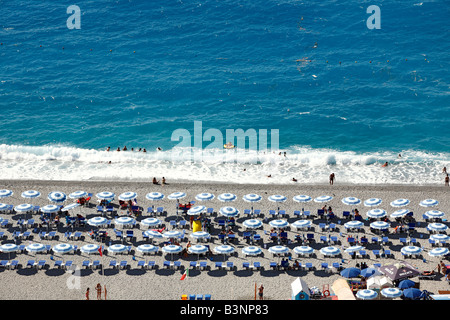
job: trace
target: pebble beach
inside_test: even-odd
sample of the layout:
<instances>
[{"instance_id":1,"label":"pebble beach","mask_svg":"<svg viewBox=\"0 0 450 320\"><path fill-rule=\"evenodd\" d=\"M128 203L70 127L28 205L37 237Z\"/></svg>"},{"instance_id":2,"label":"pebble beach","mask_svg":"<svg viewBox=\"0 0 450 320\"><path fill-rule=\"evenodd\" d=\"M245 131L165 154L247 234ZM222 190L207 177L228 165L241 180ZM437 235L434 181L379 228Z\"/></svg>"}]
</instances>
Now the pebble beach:
<instances>
[{"instance_id":1,"label":"pebble beach","mask_svg":"<svg viewBox=\"0 0 450 320\"><path fill-rule=\"evenodd\" d=\"M355 197L364 200L376 197L384 201L377 207L387 211L388 215L397 210L389 204L396 199L408 199L411 203L406 207L415 214L416 228L412 235L423 250L419 258L408 258L407 261L422 271L435 269L441 258L428 256L428 252L432 249L429 239L430 235L422 215L428 210L439 210L447 214L450 205L449 188L444 186L366 185L303 185L295 182L290 185L258 185L170 182L166 185L154 185L150 182L74 181L2 181L2 188L11 190L15 193L10 197L1 199L4 203L16 206L30 201L21 197L22 192L28 190L38 190L42 196L33 200L33 205L44 206L50 203L46 195L54 190L69 194L80 189L93 194L90 205L74 209L72 215L79 213L87 219L98 216L96 193L106 191L115 193L113 216L106 214L108 219L126 215L126 211L119 209L117 198L119 194L130 191L137 192L137 204L143 208L143 214L137 217L137 224L133 229L135 238L131 240L117 240L112 226L106 228L112 244L123 243L133 248L130 254L114 255L106 251L102 256L79 253L62 255L53 253L0 253L0 260L19 260L19 268L14 270L0 269L2 284L0 291L4 300L85 300L86 289L90 288L90 299L96 299L95 286L99 283L107 288L107 300L180 300L183 295L195 294L210 295L213 300L251 300L255 298L255 286L265 285L264 298L272 300L287 300L291 298L291 284L298 276L310 287L315 286L322 290L327 285L330 289L335 280L342 278L338 272L326 272L321 267L322 263L340 262L345 269L365 261L369 267L375 263L389 264L404 260L400 251L403 246L399 240L406 234L393 234L393 228L398 224L392 219L388 234L391 244L383 246L369 242L365 247L369 257L353 259L343 250L349 247L347 236L365 236L370 239L375 235L371 230L366 214L371 209L363 204L352 206L345 205L341 200L346 197ZM169 220L185 217L180 213L176 215L176 201L167 199L172 192L183 192L188 195L179 202L194 201L197 194L208 192L215 195L215 199L201 204L218 212L221 207L232 206L240 211L234 230L236 238L231 244L235 249L235 254L227 257L215 254L209 259L195 255L184 257L176 254L172 257L163 253L144 256L134 249L139 245L150 242L142 237L143 228L138 222L149 216L147 208L153 205L165 208L167 215L157 216L164 224L167 230L173 230ZM324 205L313 201L303 204L292 201L295 195L307 195L313 198L328 194L334 198L326 204L332 207L336 217L332 222L337 225L334 231L322 231L318 224L328 221L317 217L309 218L312 224L315 241L309 245L316 250L312 257L297 257L292 250L301 244L295 241L295 236L304 232L293 228L287 228L288 238L286 246L290 248L292 262L296 259L301 263L312 262L314 270L272 270L269 263L280 260L267 250L275 245L266 234L272 228L269 221L280 218L269 216L269 210L284 209L289 216L281 218L291 224L300 218L294 215L294 211L303 209L315 213ZM263 223L261 228L255 230L261 237L262 254L254 257L245 256L240 250L250 244L243 238L244 229L242 222L249 218L243 215L244 209L250 209L252 205L241 198L250 192L262 196L262 201L253 204L254 209L260 209L262 214L259 218ZM83 233L80 240L67 240L63 234L72 230L61 218L61 223L51 230L56 231L56 239L41 239L37 233L32 232L30 239L16 240L16 244L42 243L51 246L66 242L80 247L89 243L99 243L88 235L94 227L88 225L75 230ZM1 243L14 243L13 232L26 230L17 225L17 221L24 217L24 213L11 213L2 212L1 217L11 223L1 229L5 233ZM348 232L343 224L348 221L342 218L342 213L356 208L361 212L364 226L357 232ZM437 294L439 290L449 290L449 285L442 274L432 280L411 279L419 283L420 289ZM341 250L340 256L324 257L319 250L327 245L319 240L322 235L338 237L338 244L334 245ZM219 214L206 215L212 222L211 237L207 243L211 249L222 244L218 237L220 230L218 220L225 218ZM56 260L72 260L76 267L74 273L53 267ZM93 270L81 268L83 260L100 260L105 268ZM215 261L233 261L236 270L216 270ZM188 263L199 259L208 263L208 270L191 270ZM153 270L142 269L136 265L139 260L154 260L158 267ZM129 268L121 270L109 267L110 260L128 260ZM32 260L46 260L46 269L26 268L27 261ZM145 195L151 192L162 192L166 198L153 203L145 199ZM167 269L163 267L164 260L179 260L182 266L180 270ZM392 250L392 257L376 258L371 251L382 248ZM234 193L238 199L229 203L220 202L216 197L223 193ZM439 201L438 207L430 209L418 205L423 199L435 199ZM262 270L246 270L241 264L256 261L261 262ZM270 195L283 195L288 199L282 203L275 203L267 200ZM185 228L185 240L179 244L185 248L187 241L197 242L190 237L192 230ZM28 214L25 218L39 220L39 214ZM152 243L162 248L164 240L156 239ZM190 269L186 279L180 280L186 269ZM64 205L71 203L73 199L68 199ZM449 224L445 218L442 223ZM109 243L102 243L107 248Z\"/></svg>"}]
</instances>

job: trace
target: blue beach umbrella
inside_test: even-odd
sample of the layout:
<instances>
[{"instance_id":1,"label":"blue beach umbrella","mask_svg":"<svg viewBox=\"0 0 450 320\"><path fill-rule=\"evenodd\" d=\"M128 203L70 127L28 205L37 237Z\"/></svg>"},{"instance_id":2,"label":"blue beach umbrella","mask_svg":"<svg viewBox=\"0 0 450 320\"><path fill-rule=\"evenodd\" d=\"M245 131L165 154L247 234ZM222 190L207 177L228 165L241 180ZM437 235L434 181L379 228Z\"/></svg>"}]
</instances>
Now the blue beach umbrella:
<instances>
[{"instance_id":1,"label":"blue beach umbrella","mask_svg":"<svg viewBox=\"0 0 450 320\"><path fill-rule=\"evenodd\" d=\"M333 198L332 196L324 195L322 196L320 196L314 199L314 202L318 203L322 203L327 202L332 200Z\"/></svg>"},{"instance_id":2,"label":"blue beach umbrella","mask_svg":"<svg viewBox=\"0 0 450 320\"><path fill-rule=\"evenodd\" d=\"M293 197L293 201L301 203L306 203L312 201L312 198L310 196L306 195L297 195Z\"/></svg>"},{"instance_id":3,"label":"blue beach umbrella","mask_svg":"<svg viewBox=\"0 0 450 320\"><path fill-rule=\"evenodd\" d=\"M320 251L323 255L328 256L332 256L339 255L340 253L340 249L336 247L332 246L327 246L329 247L324 247L320 249Z\"/></svg>"},{"instance_id":4,"label":"blue beach umbrella","mask_svg":"<svg viewBox=\"0 0 450 320\"><path fill-rule=\"evenodd\" d=\"M48 198L51 202L60 203L65 201L67 197L65 193L58 191L53 191L48 194Z\"/></svg>"},{"instance_id":5,"label":"blue beach umbrella","mask_svg":"<svg viewBox=\"0 0 450 320\"><path fill-rule=\"evenodd\" d=\"M414 287L416 283L413 281L409 279L405 279L405 280L400 281L398 285L398 288L401 289L406 289Z\"/></svg>"},{"instance_id":6,"label":"blue beach umbrella","mask_svg":"<svg viewBox=\"0 0 450 320\"><path fill-rule=\"evenodd\" d=\"M104 192L97 193L96 196L98 199L103 200L110 201L114 200L115 196L116 195L112 192L106 191L102 191Z\"/></svg>"},{"instance_id":7,"label":"blue beach umbrella","mask_svg":"<svg viewBox=\"0 0 450 320\"><path fill-rule=\"evenodd\" d=\"M420 289L414 288L409 288L404 290L403 291L403 296L406 298L413 299L417 299L421 297L422 296L422 292Z\"/></svg>"},{"instance_id":8,"label":"blue beach umbrella","mask_svg":"<svg viewBox=\"0 0 450 320\"><path fill-rule=\"evenodd\" d=\"M427 217L432 219L437 218L443 218L445 215L445 213L441 211L437 210L431 210L426 212L425 213L425 214Z\"/></svg>"},{"instance_id":9,"label":"blue beach umbrella","mask_svg":"<svg viewBox=\"0 0 450 320\"><path fill-rule=\"evenodd\" d=\"M430 237L431 240L438 241L438 242L442 241L446 241L450 240L450 236L446 235L448 234L443 234L441 233L439 234L432 234Z\"/></svg>"},{"instance_id":10,"label":"blue beach umbrella","mask_svg":"<svg viewBox=\"0 0 450 320\"><path fill-rule=\"evenodd\" d=\"M34 207L33 205L29 204L22 204L15 206L14 209L16 212L22 212L20 213L26 212L24 213L31 211Z\"/></svg>"},{"instance_id":11,"label":"blue beach umbrella","mask_svg":"<svg viewBox=\"0 0 450 320\"><path fill-rule=\"evenodd\" d=\"M377 208L378 209L372 209L367 212L367 217L377 219L385 217L387 214L387 212L385 210Z\"/></svg>"},{"instance_id":12,"label":"blue beach umbrella","mask_svg":"<svg viewBox=\"0 0 450 320\"><path fill-rule=\"evenodd\" d=\"M199 201L209 201L214 199L215 198L214 194L210 193L201 193L196 195L195 199Z\"/></svg>"},{"instance_id":13,"label":"blue beach umbrella","mask_svg":"<svg viewBox=\"0 0 450 320\"><path fill-rule=\"evenodd\" d=\"M81 191L76 191L69 194L69 198L74 199L78 199L86 197L88 195L87 192L83 191L79 190Z\"/></svg>"},{"instance_id":14,"label":"blue beach umbrella","mask_svg":"<svg viewBox=\"0 0 450 320\"><path fill-rule=\"evenodd\" d=\"M108 252L116 254L117 253L122 253L128 250L126 246L122 244L113 244L107 248Z\"/></svg>"},{"instance_id":15,"label":"blue beach umbrella","mask_svg":"<svg viewBox=\"0 0 450 320\"><path fill-rule=\"evenodd\" d=\"M297 229L309 228L311 226L312 222L309 220L298 220L291 224L291 226Z\"/></svg>"},{"instance_id":16,"label":"blue beach umbrella","mask_svg":"<svg viewBox=\"0 0 450 320\"><path fill-rule=\"evenodd\" d=\"M357 268L349 267L351 268L347 268L341 271L340 274L342 277L349 278L354 278L359 276L361 272L361 270Z\"/></svg>"},{"instance_id":17,"label":"blue beach umbrella","mask_svg":"<svg viewBox=\"0 0 450 320\"><path fill-rule=\"evenodd\" d=\"M411 255L420 254L418 253L422 252L422 248L417 246L405 246L401 248L401 253L407 255Z\"/></svg>"},{"instance_id":18,"label":"blue beach umbrella","mask_svg":"<svg viewBox=\"0 0 450 320\"><path fill-rule=\"evenodd\" d=\"M368 199L364 201L364 205L368 207L372 207L380 205L382 202L383 201L379 198L372 198Z\"/></svg>"},{"instance_id":19,"label":"blue beach umbrella","mask_svg":"<svg viewBox=\"0 0 450 320\"><path fill-rule=\"evenodd\" d=\"M407 199L397 199L393 201L389 204L393 207L401 207L406 206L411 202Z\"/></svg>"},{"instance_id":20,"label":"blue beach umbrella","mask_svg":"<svg viewBox=\"0 0 450 320\"><path fill-rule=\"evenodd\" d=\"M245 195L244 195L243 199L244 201L253 203L254 202L258 202L262 200L262 197L260 195L254 194L247 194Z\"/></svg>"},{"instance_id":21,"label":"blue beach umbrella","mask_svg":"<svg viewBox=\"0 0 450 320\"><path fill-rule=\"evenodd\" d=\"M56 245L55 244L52 248L52 251L55 253L63 254L71 252L74 250L74 246L70 244L66 243L60 243Z\"/></svg>"},{"instance_id":22,"label":"blue beach umbrella","mask_svg":"<svg viewBox=\"0 0 450 320\"><path fill-rule=\"evenodd\" d=\"M272 202L284 202L288 199L284 196L282 195L272 195L268 197L268 200Z\"/></svg>"},{"instance_id":23,"label":"blue beach umbrella","mask_svg":"<svg viewBox=\"0 0 450 320\"><path fill-rule=\"evenodd\" d=\"M298 246L293 249L294 253L295 253L299 255L310 255L314 253L314 249L312 247L308 246Z\"/></svg>"},{"instance_id":24,"label":"blue beach umbrella","mask_svg":"<svg viewBox=\"0 0 450 320\"><path fill-rule=\"evenodd\" d=\"M216 198L220 201L225 202L231 202L236 200L237 196L235 194L229 193L222 193Z\"/></svg>"},{"instance_id":25,"label":"blue beach umbrella","mask_svg":"<svg viewBox=\"0 0 450 320\"><path fill-rule=\"evenodd\" d=\"M363 290L359 290L356 294L356 297L363 300L372 300L376 298L377 298L378 294L376 291L369 289L361 289Z\"/></svg>"},{"instance_id":26,"label":"blue beach umbrella","mask_svg":"<svg viewBox=\"0 0 450 320\"><path fill-rule=\"evenodd\" d=\"M360 275L365 278L368 278L373 275L379 272L377 268L373 268L369 267L368 268L362 269Z\"/></svg>"},{"instance_id":27,"label":"blue beach umbrella","mask_svg":"<svg viewBox=\"0 0 450 320\"><path fill-rule=\"evenodd\" d=\"M431 223L427 225L427 230L437 232L442 232L446 230L447 230L448 226L442 223Z\"/></svg>"},{"instance_id":28,"label":"blue beach umbrella","mask_svg":"<svg viewBox=\"0 0 450 320\"><path fill-rule=\"evenodd\" d=\"M419 204L420 206L425 207L433 207L438 205L439 203L440 202L434 199L424 199L426 200L422 200Z\"/></svg>"},{"instance_id":29,"label":"blue beach umbrella","mask_svg":"<svg viewBox=\"0 0 450 320\"><path fill-rule=\"evenodd\" d=\"M186 197L186 193L182 192L173 192L175 193L171 193L168 197L168 199L173 200L178 200L183 198Z\"/></svg>"},{"instance_id":30,"label":"blue beach umbrella","mask_svg":"<svg viewBox=\"0 0 450 320\"><path fill-rule=\"evenodd\" d=\"M387 298L396 298L400 297L403 293L402 290L401 290L397 288L385 288L380 291L381 295L382 295Z\"/></svg>"},{"instance_id":31,"label":"blue beach umbrella","mask_svg":"<svg viewBox=\"0 0 450 320\"><path fill-rule=\"evenodd\" d=\"M221 207L219 211L221 215L228 217L235 217L239 215L239 210L233 207L228 206L226 207Z\"/></svg>"},{"instance_id":32,"label":"blue beach umbrella","mask_svg":"<svg viewBox=\"0 0 450 320\"><path fill-rule=\"evenodd\" d=\"M205 211L207 207L200 205L198 206L197 206L190 208L187 212L188 215L197 215Z\"/></svg>"},{"instance_id":33,"label":"blue beach umbrella","mask_svg":"<svg viewBox=\"0 0 450 320\"><path fill-rule=\"evenodd\" d=\"M128 191L129 192L125 192L119 195L118 199L124 201L128 201L136 199L138 195L137 194L136 192Z\"/></svg>"},{"instance_id":34,"label":"blue beach umbrella","mask_svg":"<svg viewBox=\"0 0 450 320\"><path fill-rule=\"evenodd\" d=\"M141 221L140 220L140 225L147 227L153 227L160 226L162 223L162 221L158 219L153 217L148 217L150 218L146 218Z\"/></svg>"},{"instance_id":35,"label":"blue beach umbrella","mask_svg":"<svg viewBox=\"0 0 450 320\"><path fill-rule=\"evenodd\" d=\"M40 208L40 211L44 213L54 213L59 211L59 206L55 205L47 205L45 206Z\"/></svg>"},{"instance_id":36,"label":"blue beach umbrella","mask_svg":"<svg viewBox=\"0 0 450 320\"><path fill-rule=\"evenodd\" d=\"M160 249L158 247L151 244L142 244L138 246L137 245L136 250L144 254L155 253Z\"/></svg>"},{"instance_id":37,"label":"blue beach umbrella","mask_svg":"<svg viewBox=\"0 0 450 320\"><path fill-rule=\"evenodd\" d=\"M102 226L106 224L107 223L107 219L104 217L95 217L88 219L87 224L91 225L92 226Z\"/></svg>"},{"instance_id":38,"label":"blue beach umbrella","mask_svg":"<svg viewBox=\"0 0 450 320\"><path fill-rule=\"evenodd\" d=\"M285 228L289 226L289 224L286 220L278 219L277 220L273 220L269 222L269 225L275 228Z\"/></svg>"},{"instance_id":39,"label":"blue beach umbrella","mask_svg":"<svg viewBox=\"0 0 450 320\"><path fill-rule=\"evenodd\" d=\"M31 199L39 197L42 194L38 191L34 190L29 190L22 192L21 196L24 198L28 198Z\"/></svg>"},{"instance_id":40,"label":"blue beach umbrella","mask_svg":"<svg viewBox=\"0 0 450 320\"><path fill-rule=\"evenodd\" d=\"M157 201L161 200L165 197L164 194L163 194L159 192L149 192L151 193L147 193L145 197L146 197L147 200L153 201Z\"/></svg>"},{"instance_id":41,"label":"blue beach umbrella","mask_svg":"<svg viewBox=\"0 0 450 320\"><path fill-rule=\"evenodd\" d=\"M342 202L343 203L347 205L357 205L361 203L361 200L357 198L353 197L346 197L341 200Z\"/></svg>"},{"instance_id":42,"label":"blue beach umbrella","mask_svg":"<svg viewBox=\"0 0 450 320\"><path fill-rule=\"evenodd\" d=\"M80 251L83 253L90 254L94 254L99 253L100 246L96 244L86 244L80 248Z\"/></svg>"},{"instance_id":43,"label":"blue beach umbrella","mask_svg":"<svg viewBox=\"0 0 450 320\"><path fill-rule=\"evenodd\" d=\"M429 251L428 254L433 257L440 257L445 256L449 254L449 249L445 247L440 247L442 248L435 248Z\"/></svg>"},{"instance_id":44,"label":"blue beach umbrella","mask_svg":"<svg viewBox=\"0 0 450 320\"><path fill-rule=\"evenodd\" d=\"M9 197L13 195L13 191L7 189L4 189L0 190L0 198L4 198Z\"/></svg>"}]
</instances>

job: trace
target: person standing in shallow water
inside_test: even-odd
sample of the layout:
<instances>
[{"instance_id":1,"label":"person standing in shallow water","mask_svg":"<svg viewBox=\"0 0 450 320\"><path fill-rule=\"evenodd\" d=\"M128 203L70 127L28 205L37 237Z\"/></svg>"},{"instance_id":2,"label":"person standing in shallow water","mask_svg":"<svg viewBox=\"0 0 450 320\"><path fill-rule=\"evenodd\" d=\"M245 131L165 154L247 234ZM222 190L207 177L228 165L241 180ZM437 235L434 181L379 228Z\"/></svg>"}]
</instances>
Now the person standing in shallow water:
<instances>
[{"instance_id":1,"label":"person standing in shallow water","mask_svg":"<svg viewBox=\"0 0 450 320\"><path fill-rule=\"evenodd\" d=\"M335 184L334 183L335 175L334 173L331 173L329 179L330 186L331 185Z\"/></svg>"},{"instance_id":2,"label":"person standing in shallow water","mask_svg":"<svg viewBox=\"0 0 450 320\"><path fill-rule=\"evenodd\" d=\"M450 178L449 180L449 175L447 174L445 178L445 186L449 186L449 182Z\"/></svg>"}]
</instances>

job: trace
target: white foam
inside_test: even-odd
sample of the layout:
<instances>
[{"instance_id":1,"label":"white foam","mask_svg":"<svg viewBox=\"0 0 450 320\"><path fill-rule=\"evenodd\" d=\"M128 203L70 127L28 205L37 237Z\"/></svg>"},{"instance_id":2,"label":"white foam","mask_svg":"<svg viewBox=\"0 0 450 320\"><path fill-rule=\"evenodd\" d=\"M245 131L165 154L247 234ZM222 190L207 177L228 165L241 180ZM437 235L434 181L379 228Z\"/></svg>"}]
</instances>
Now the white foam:
<instances>
[{"instance_id":1,"label":"white foam","mask_svg":"<svg viewBox=\"0 0 450 320\"><path fill-rule=\"evenodd\" d=\"M442 168L450 162L449 154L407 150L402 152L402 159L397 159L398 153L390 152L368 153L360 153L327 149L317 149L301 146L293 147L287 150L265 151L244 150L236 149L232 150L177 148L165 151L140 152L134 151L110 151L87 149L58 145L36 146L4 145L0 146L0 169L2 173L2 179L59 180L150 180L154 177L164 177L169 181L177 180L248 183L275 183L290 184L293 176L301 183L328 183L329 173L334 172L339 183L360 184L413 184L420 185L443 184ZM391 163L387 168L382 168L381 164L387 161ZM273 178L268 178L269 173Z\"/></svg>"}]
</instances>

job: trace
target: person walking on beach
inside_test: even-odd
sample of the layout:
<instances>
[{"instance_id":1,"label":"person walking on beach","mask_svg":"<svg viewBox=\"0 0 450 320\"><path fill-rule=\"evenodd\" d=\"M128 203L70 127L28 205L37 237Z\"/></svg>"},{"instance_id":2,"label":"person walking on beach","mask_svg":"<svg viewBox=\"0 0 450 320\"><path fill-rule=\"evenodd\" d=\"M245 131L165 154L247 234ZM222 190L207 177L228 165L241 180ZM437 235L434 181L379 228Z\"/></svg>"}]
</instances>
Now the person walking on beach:
<instances>
[{"instance_id":1,"label":"person walking on beach","mask_svg":"<svg viewBox=\"0 0 450 320\"><path fill-rule=\"evenodd\" d=\"M106 285L104 285L104 292L105 300L107 300L107 292Z\"/></svg>"},{"instance_id":2,"label":"person walking on beach","mask_svg":"<svg viewBox=\"0 0 450 320\"><path fill-rule=\"evenodd\" d=\"M86 296L86 300L89 300L89 290L91 289L87 288L85 295Z\"/></svg>"},{"instance_id":3,"label":"person walking on beach","mask_svg":"<svg viewBox=\"0 0 450 320\"><path fill-rule=\"evenodd\" d=\"M261 285L258 289L259 296L259 300L263 300L263 292L264 288L262 283Z\"/></svg>"},{"instance_id":4,"label":"person walking on beach","mask_svg":"<svg viewBox=\"0 0 450 320\"><path fill-rule=\"evenodd\" d=\"M333 185L334 184L335 174L333 173L331 173L329 179L330 185Z\"/></svg>"},{"instance_id":5,"label":"person walking on beach","mask_svg":"<svg viewBox=\"0 0 450 320\"><path fill-rule=\"evenodd\" d=\"M98 283L96 287L97 293L97 300L101 300L102 287L100 283Z\"/></svg>"}]
</instances>

